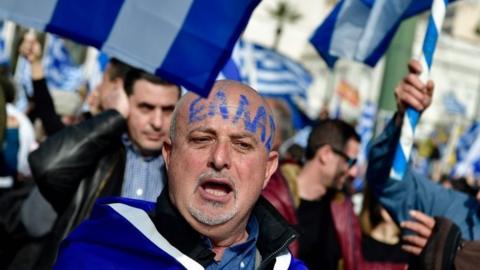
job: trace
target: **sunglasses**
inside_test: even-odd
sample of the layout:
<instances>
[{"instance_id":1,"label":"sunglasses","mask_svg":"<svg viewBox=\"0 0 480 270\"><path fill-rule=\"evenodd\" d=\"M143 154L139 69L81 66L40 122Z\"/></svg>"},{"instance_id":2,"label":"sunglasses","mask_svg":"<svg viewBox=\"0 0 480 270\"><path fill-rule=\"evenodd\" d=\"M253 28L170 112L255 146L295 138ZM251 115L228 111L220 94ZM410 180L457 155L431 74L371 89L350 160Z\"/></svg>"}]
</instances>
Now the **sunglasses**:
<instances>
[{"instance_id":1,"label":"sunglasses","mask_svg":"<svg viewBox=\"0 0 480 270\"><path fill-rule=\"evenodd\" d=\"M348 168L352 168L357 162L357 160L356 158L352 158L350 157L342 151L339 150L331 146L330 146L333 152L337 154L346 160L347 164L348 164Z\"/></svg>"}]
</instances>

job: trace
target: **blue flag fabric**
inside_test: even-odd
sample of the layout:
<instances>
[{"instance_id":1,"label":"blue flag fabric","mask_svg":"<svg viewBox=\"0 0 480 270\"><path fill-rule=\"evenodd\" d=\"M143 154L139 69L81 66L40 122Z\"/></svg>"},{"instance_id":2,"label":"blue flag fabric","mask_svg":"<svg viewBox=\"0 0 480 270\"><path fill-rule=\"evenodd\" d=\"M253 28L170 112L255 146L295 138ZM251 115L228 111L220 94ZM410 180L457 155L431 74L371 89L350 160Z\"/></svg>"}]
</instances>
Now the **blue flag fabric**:
<instances>
[{"instance_id":1,"label":"blue flag fabric","mask_svg":"<svg viewBox=\"0 0 480 270\"><path fill-rule=\"evenodd\" d=\"M19 109L20 111L25 112L28 108L28 98L33 96L33 86L31 76L31 67L29 62L24 57L20 56L18 59L15 72L14 78L19 86L19 90L17 93L15 107Z\"/></svg>"},{"instance_id":2,"label":"blue flag fabric","mask_svg":"<svg viewBox=\"0 0 480 270\"><path fill-rule=\"evenodd\" d=\"M42 64L45 71L45 75L49 89L68 91L78 91L81 85L85 82L85 78L82 66L75 64L66 47L65 47L62 39L53 35L49 35L49 40L47 44L46 52ZM20 86L20 90L17 96L17 100L15 105L19 110L24 111L27 109L28 103L28 97L33 96L33 87L31 75L31 65L24 57L20 56L18 59L15 75L15 79Z\"/></svg>"},{"instance_id":3,"label":"blue flag fabric","mask_svg":"<svg viewBox=\"0 0 480 270\"><path fill-rule=\"evenodd\" d=\"M149 214L154 212L155 203L145 201L123 198L103 198L98 200L94 207L90 218L81 224L62 242L56 263L52 269L144 269L183 269L200 270L205 268L169 243L158 231ZM276 255L274 268L283 270L292 269L306 269L302 262L294 258L290 253Z\"/></svg>"},{"instance_id":4,"label":"blue flag fabric","mask_svg":"<svg viewBox=\"0 0 480 270\"><path fill-rule=\"evenodd\" d=\"M108 55L102 52L96 52L98 53L93 63L93 67L90 69L90 73L88 77L88 88L89 92L93 91L98 85L101 82L103 74L106 69L109 59Z\"/></svg>"},{"instance_id":5,"label":"blue flag fabric","mask_svg":"<svg viewBox=\"0 0 480 270\"><path fill-rule=\"evenodd\" d=\"M6 40L6 34L5 23L2 21L0 21L0 65L7 65L10 61L9 56L7 51Z\"/></svg>"},{"instance_id":6,"label":"blue flag fabric","mask_svg":"<svg viewBox=\"0 0 480 270\"><path fill-rule=\"evenodd\" d=\"M65 91L78 91L80 87L86 80L84 74L83 67L75 63L68 50L65 46L64 42L61 38L54 35L49 35L49 40L47 44L46 53L43 59L43 65L45 69L45 74L48 85L50 89L55 89Z\"/></svg>"},{"instance_id":7,"label":"blue flag fabric","mask_svg":"<svg viewBox=\"0 0 480 270\"><path fill-rule=\"evenodd\" d=\"M373 136L374 130L377 111L377 107L375 103L371 100L367 100L363 106L363 110L356 128L357 133L361 136L361 144L359 157L358 159L360 164L366 163L368 158L368 146Z\"/></svg>"},{"instance_id":8,"label":"blue flag fabric","mask_svg":"<svg viewBox=\"0 0 480 270\"><path fill-rule=\"evenodd\" d=\"M460 138L457 145L456 152L456 164L452 171L452 176L456 177L460 177L470 175L468 174L478 176L480 173L480 122L473 122L472 124Z\"/></svg>"},{"instance_id":9,"label":"blue flag fabric","mask_svg":"<svg viewBox=\"0 0 480 270\"><path fill-rule=\"evenodd\" d=\"M432 0L343 0L338 3L330 14L316 30L312 36L310 41L331 69L338 58L344 58L361 62L373 67L385 53L396 31L403 20L415 15L431 8Z\"/></svg>"},{"instance_id":10,"label":"blue flag fabric","mask_svg":"<svg viewBox=\"0 0 480 270\"><path fill-rule=\"evenodd\" d=\"M454 91L450 91L443 95L442 100L442 104L445 112L449 114L465 116L466 114L466 107L458 98Z\"/></svg>"},{"instance_id":11,"label":"blue flag fabric","mask_svg":"<svg viewBox=\"0 0 480 270\"><path fill-rule=\"evenodd\" d=\"M377 112L377 105L372 100L367 100L363 105L363 110L356 128L357 133L359 134L361 139L359 155L358 156L358 165L360 169L360 172L358 176L353 182L353 186L356 191L361 191L364 187L365 182L364 175L366 168L368 160L368 154L370 142L373 136L376 118Z\"/></svg>"},{"instance_id":12,"label":"blue flag fabric","mask_svg":"<svg viewBox=\"0 0 480 270\"><path fill-rule=\"evenodd\" d=\"M292 113L292 122L295 129L300 129L307 125L312 121L299 109L294 100L297 98L306 104L307 91L313 80L309 72L300 64L285 56L265 47L242 40L238 41L230 59L222 70L220 78L222 77L243 82L251 86L264 96L283 99Z\"/></svg>"},{"instance_id":13,"label":"blue flag fabric","mask_svg":"<svg viewBox=\"0 0 480 270\"><path fill-rule=\"evenodd\" d=\"M261 0L235 0L231 1L217 0L144 0L140 1L106 0L8 0L0 2L0 19L10 20L29 27L63 36L84 44L93 46L102 51L127 63L158 75L165 79L179 84L203 96L207 96L219 72L226 62L239 36L245 27L254 9Z\"/></svg>"}]
</instances>

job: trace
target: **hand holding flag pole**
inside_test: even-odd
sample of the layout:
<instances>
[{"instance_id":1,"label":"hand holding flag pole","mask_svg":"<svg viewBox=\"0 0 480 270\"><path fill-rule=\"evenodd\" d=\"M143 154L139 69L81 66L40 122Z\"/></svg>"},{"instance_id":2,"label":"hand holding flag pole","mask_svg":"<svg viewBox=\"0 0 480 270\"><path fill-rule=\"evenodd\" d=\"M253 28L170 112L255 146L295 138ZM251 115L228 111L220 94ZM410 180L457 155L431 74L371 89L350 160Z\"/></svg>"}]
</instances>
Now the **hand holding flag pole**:
<instances>
[{"instance_id":1,"label":"hand holding flag pole","mask_svg":"<svg viewBox=\"0 0 480 270\"><path fill-rule=\"evenodd\" d=\"M400 139L395 154L392 166L390 173L390 177L398 181L402 180L407 169L410 156L413 145L414 133L420 117L420 112L409 106L406 111L403 121ZM420 80L426 84L428 80L434 52L441 29L445 15L446 7L448 3L448 0L433 0L432 6L432 10L430 15L426 33L424 39L421 56L419 60L422 66L422 71L420 75Z\"/></svg>"}]
</instances>

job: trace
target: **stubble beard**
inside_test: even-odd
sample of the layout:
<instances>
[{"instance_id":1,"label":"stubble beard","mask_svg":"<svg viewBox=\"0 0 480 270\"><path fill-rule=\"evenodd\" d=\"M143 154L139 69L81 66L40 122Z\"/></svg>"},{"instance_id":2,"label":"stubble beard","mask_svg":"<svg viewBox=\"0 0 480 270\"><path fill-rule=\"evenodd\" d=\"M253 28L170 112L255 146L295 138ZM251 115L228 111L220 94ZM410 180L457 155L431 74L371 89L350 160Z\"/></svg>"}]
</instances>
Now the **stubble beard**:
<instances>
[{"instance_id":1,"label":"stubble beard","mask_svg":"<svg viewBox=\"0 0 480 270\"><path fill-rule=\"evenodd\" d=\"M215 215L210 215L199 209L193 205L193 201L190 201L188 208L191 215L199 222L206 225L213 226L223 224L231 220L238 212L238 207L235 199L234 207L221 214ZM224 207L224 205L220 203L214 202L206 202L205 204L210 208L215 208L220 209Z\"/></svg>"}]
</instances>

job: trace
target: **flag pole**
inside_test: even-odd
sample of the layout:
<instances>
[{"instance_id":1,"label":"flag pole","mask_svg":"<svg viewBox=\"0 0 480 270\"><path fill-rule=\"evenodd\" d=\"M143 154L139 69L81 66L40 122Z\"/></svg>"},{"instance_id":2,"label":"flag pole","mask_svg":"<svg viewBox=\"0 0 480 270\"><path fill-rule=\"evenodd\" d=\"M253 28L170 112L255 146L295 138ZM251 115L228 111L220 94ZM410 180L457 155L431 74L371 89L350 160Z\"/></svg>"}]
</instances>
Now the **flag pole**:
<instances>
[{"instance_id":1,"label":"flag pole","mask_svg":"<svg viewBox=\"0 0 480 270\"><path fill-rule=\"evenodd\" d=\"M422 66L422 72L420 75L420 80L426 84L428 80L437 41L440 34L448 2L448 0L433 0L432 7L422 48L422 52L419 60ZM420 117L420 113L411 107L408 107L404 116L399 142L397 146L394 158L390 172L390 177L398 181L402 180L407 168L414 140L414 133Z\"/></svg>"}]
</instances>

